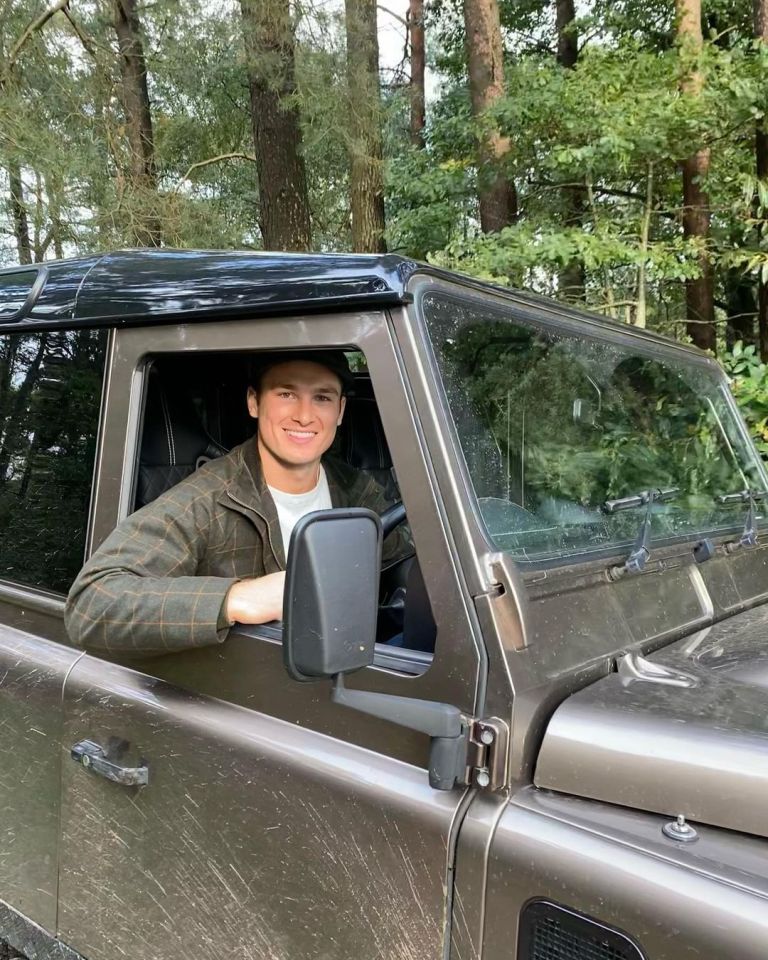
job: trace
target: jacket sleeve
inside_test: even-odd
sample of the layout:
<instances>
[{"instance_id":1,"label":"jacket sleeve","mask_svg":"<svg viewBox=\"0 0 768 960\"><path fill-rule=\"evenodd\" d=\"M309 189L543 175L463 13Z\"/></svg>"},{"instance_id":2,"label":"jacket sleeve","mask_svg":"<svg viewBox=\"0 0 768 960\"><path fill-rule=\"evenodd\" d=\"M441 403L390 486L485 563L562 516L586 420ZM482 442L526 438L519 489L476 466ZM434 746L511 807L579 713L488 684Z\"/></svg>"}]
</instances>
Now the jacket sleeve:
<instances>
[{"instance_id":1,"label":"jacket sleeve","mask_svg":"<svg viewBox=\"0 0 768 960\"><path fill-rule=\"evenodd\" d=\"M212 511L210 497L194 496L194 486L182 483L121 522L82 569L70 590L65 609L65 624L71 640L78 646L105 651L165 652L223 642L227 634L220 617L226 594L237 579L195 575L210 536Z\"/></svg>"}]
</instances>

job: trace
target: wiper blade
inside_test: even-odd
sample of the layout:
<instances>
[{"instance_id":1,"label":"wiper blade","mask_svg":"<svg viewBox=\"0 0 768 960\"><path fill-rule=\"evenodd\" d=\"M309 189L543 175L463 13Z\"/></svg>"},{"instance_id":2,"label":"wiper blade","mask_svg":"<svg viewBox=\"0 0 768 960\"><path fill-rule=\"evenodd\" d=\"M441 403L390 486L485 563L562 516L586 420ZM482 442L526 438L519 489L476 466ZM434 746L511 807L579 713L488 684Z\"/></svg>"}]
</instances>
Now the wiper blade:
<instances>
[{"instance_id":1,"label":"wiper blade","mask_svg":"<svg viewBox=\"0 0 768 960\"><path fill-rule=\"evenodd\" d=\"M605 501L602 505L602 510L607 513L614 513L618 511L648 505L652 502L666 502L674 499L679 494L679 488L658 488L654 490L646 490L620 498Z\"/></svg>"},{"instance_id":2,"label":"wiper blade","mask_svg":"<svg viewBox=\"0 0 768 960\"><path fill-rule=\"evenodd\" d=\"M748 508L743 532L738 541L731 541L726 544L726 551L731 552L740 546L744 547L758 545L758 532L756 508L756 502L763 500L768 496L767 491L745 489L734 493L715 495L716 502L723 504L738 502L748 504Z\"/></svg>"},{"instance_id":3,"label":"wiper blade","mask_svg":"<svg viewBox=\"0 0 768 960\"><path fill-rule=\"evenodd\" d=\"M650 556L650 540L652 520L652 510L654 502L664 502L674 499L679 492L679 488L660 489L654 490L647 490L619 499L605 502L602 507L606 512L613 513L619 510L645 505L646 511L641 527L631 553L623 565L613 567L609 572L611 579L617 579L625 574L637 574L643 571Z\"/></svg>"},{"instance_id":4,"label":"wiper blade","mask_svg":"<svg viewBox=\"0 0 768 960\"><path fill-rule=\"evenodd\" d=\"M760 490L755 490L743 489L743 490L731 493L716 495L714 499L717 503L724 504L734 502L748 503L749 501L757 502L764 499L768 496L768 492Z\"/></svg>"}]
</instances>

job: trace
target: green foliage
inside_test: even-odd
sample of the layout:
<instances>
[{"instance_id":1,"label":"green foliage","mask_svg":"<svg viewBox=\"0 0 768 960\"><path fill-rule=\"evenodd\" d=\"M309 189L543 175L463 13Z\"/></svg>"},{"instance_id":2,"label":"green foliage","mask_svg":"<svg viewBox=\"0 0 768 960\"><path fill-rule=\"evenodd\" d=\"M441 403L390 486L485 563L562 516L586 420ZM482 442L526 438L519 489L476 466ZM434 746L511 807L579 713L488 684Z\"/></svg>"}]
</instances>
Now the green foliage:
<instances>
[{"instance_id":1,"label":"green foliage","mask_svg":"<svg viewBox=\"0 0 768 960\"><path fill-rule=\"evenodd\" d=\"M732 392L750 429L754 441L759 451L764 458L768 459L768 365L762 362L754 345L745 345L738 340L730 351L721 356L721 362L731 381Z\"/></svg>"},{"instance_id":2,"label":"green foliage","mask_svg":"<svg viewBox=\"0 0 768 960\"><path fill-rule=\"evenodd\" d=\"M749 339L759 277L768 283L768 183L755 176L754 125L768 116L768 47L752 41L750 0L713 0L705 5L705 48L695 57L674 43L674 5L666 0L594 0L576 5L579 55L575 69L565 70L556 61L555 0L499 0L506 56L506 94L479 123L472 118L467 87L463 0L432 0L427 5L427 49L441 84L429 103L425 147L415 150L408 137L408 92L399 79L383 89L388 248L506 285L521 285L549 295L564 296L562 273L575 263L584 269L584 305L622 320L685 338L685 282L700 275L702 255L714 265L721 351L738 337ZM154 125L158 189L141 195L127 188L130 164L116 44L108 0L86 0L70 10L79 32L59 13L31 37L5 81L0 102L0 170L20 165L34 249L40 258L117 247L130 242L132 221L150 211L162 221L164 242L172 246L259 247L258 196L247 80L237 0L188 0L180 17L178 0L140 4ZM296 95L302 121L315 246L324 251L350 248L348 184L349 118L342 4L301 0L292 5L296 27ZM480 233L477 199L476 141L488 124L496 125L512 144L503 164L519 195L520 219L495 235ZM707 245L683 239L680 161L695 146L708 147L712 161L705 185L712 206L712 230ZM0 59L44 8L41 0L15 0L0 25ZM14 224L6 206L0 219L2 260L15 261ZM699 95L681 92L681 80L695 68L703 81Z\"/></svg>"}]
</instances>

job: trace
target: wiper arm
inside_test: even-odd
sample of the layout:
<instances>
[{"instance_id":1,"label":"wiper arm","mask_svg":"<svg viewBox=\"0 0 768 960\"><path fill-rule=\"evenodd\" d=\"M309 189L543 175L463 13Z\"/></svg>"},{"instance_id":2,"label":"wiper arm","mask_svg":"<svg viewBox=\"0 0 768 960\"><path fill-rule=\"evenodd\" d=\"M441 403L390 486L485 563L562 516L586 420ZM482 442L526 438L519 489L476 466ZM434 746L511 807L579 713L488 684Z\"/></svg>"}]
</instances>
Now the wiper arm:
<instances>
[{"instance_id":1,"label":"wiper arm","mask_svg":"<svg viewBox=\"0 0 768 960\"><path fill-rule=\"evenodd\" d=\"M621 510L630 509L656 502L664 502L672 500L679 494L679 488L658 488L654 490L646 490L621 498L605 501L602 505L603 512L614 513Z\"/></svg>"},{"instance_id":2,"label":"wiper arm","mask_svg":"<svg viewBox=\"0 0 768 960\"><path fill-rule=\"evenodd\" d=\"M756 502L765 499L768 495L767 491L743 489L743 490L732 493L717 495L715 497L716 502L723 504L734 502L738 502L747 503L751 501Z\"/></svg>"},{"instance_id":3,"label":"wiper arm","mask_svg":"<svg viewBox=\"0 0 768 960\"><path fill-rule=\"evenodd\" d=\"M646 505L646 512L639 532L631 553L623 565L612 567L609 573L611 579L617 579L625 574L637 574L643 571L650 556L650 540L652 521L652 510L654 502L664 502L674 499L680 488L660 489L642 491L636 494L614 500L607 501L602 505L605 512L612 513L625 509Z\"/></svg>"},{"instance_id":4,"label":"wiper arm","mask_svg":"<svg viewBox=\"0 0 768 960\"><path fill-rule=\"evenodd\" d=\"M724 504L738 502L748 504L748 508L743 532L738 541L732 541L726 544L726 549L731 552L740 546L755 546L758 542L758 533L756 509L756 502L763 500L768 496L767 491L745 489L740 491L714 496L717 503Z\"/></svg>"}]
</instances>

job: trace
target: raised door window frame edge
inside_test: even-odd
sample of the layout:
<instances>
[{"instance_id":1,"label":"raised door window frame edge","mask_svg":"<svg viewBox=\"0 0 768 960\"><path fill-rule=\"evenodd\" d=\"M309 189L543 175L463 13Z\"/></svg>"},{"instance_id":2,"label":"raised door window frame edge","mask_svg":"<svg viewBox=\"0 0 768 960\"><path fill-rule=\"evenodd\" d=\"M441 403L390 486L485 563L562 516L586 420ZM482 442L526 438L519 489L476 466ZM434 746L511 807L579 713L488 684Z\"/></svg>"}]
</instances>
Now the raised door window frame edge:
<instances>
[{"instance_id":1,"label":"raised door window frame edge","mask_svg":"<svg viewBox=\"0 0 768 960\"><path fill-rule=\"evenodd\" d=\"M150 345L143 327L116 329L105 395L104 416L97 454L99 469L93 500L92 549L99 545L129 511L135 486L147 361L166 355L207 352L240 354L256 350L299 349L359 349L366 355L373 384L380 396L402 398L395 411L389 401L379 407L395 465L425 461L425 451L415 431L402 431L402 423L416 419L387 311L372 310L244 320L201 322L153 327ZM426 466L413 479L401 469L397 477L405 500L430 504L432 516L418 523L414 536L418 540L418 527L432 523L440 538L424 536L418 550L426 581L434 570L443 578L448 570L453 578L451 594L461 600L462 616L449 613L440 604L434 612L440 638L431 668L418 676L404 676L382 667L367 668L407 684L429 682L429 687L463 689L461 708L471 710L477 700L479 672L483 661L477 624L452 554L452 546L438 507L431 471ZM296 343L296 328L302 328L302 343ZM450 659L461 650L460 662ZM221 347L226 330L226 347ZM468 682L473 692L467 695Z\"/></svg>"},{"instance_id":2,"label":"raised door window frame edge","mask_svg":"<svg viewBox=\"0 0 768 960\"><path fill-rule=\"evenodd\" d=\"M0 602L7 603L20 608L32 610L36 612L62 619L64 615L65 600L63 596L32 586L5 580L0 580Z\"/></svg>"}]
</instances>

